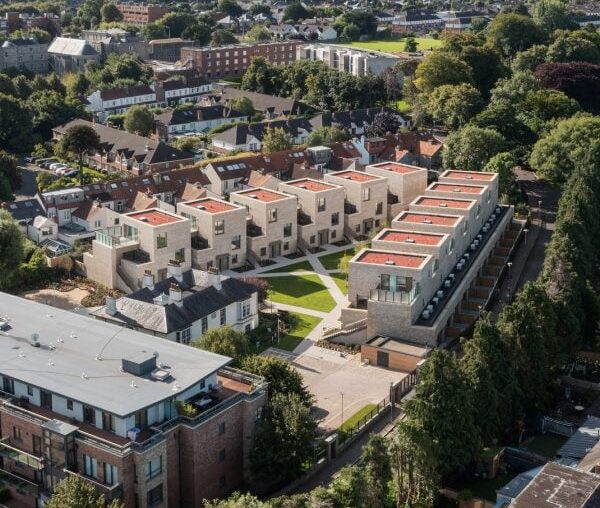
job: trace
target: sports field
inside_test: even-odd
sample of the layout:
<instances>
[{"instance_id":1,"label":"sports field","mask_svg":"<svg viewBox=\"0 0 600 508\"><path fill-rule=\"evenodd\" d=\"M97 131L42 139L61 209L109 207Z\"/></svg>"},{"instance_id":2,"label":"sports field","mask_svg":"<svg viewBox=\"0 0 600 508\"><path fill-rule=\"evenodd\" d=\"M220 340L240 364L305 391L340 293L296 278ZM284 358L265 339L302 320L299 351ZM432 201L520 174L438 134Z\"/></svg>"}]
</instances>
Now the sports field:
<instances>
[{"instance_id":1,"label":"sports field","mask_svg":"<svg viewBox=\"0 0 600 508\"><path fill-rule=\"evenodd\" d=\"M393 39L366 41L358 41L347 44L347 46L391 53L401 52L405 50L405 46L406 38L400 39ZM424 37L417 37L415 40L419 51L431 50L441 47L443 44L443 40Z\"/></svg>"}]
</instances>

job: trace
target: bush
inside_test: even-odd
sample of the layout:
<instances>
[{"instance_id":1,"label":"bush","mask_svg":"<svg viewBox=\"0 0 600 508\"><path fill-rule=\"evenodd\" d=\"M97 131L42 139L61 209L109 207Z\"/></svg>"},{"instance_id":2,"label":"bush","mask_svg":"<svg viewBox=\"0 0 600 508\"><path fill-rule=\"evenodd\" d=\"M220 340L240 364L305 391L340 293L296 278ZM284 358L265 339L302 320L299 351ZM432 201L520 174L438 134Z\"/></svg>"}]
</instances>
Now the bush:
<instances>
[{"instance_id":1,"label":"bush","mask_svg":"<svg viewBox=\"0 0 600 508\"><path fill-rule=\"evenodd\" d=\"M111 296L109 297L118 298L124 295L120 290L111 289L99 284L98 284L91 288L92 292L88 295L83 298L81 302L82 306L87 307L92 307L105 305L106 301L106 297Z\"/></svg>"},{"instance_id":2,"label":"bush","mask_svg":"<svg viewBox=\"0 0 600 508\"><path fill-rule=\"evenodd\" d=\"M10 490L6 487L0 487L0 503L2 503L10 500L11 499L11 495Z\"/></svg>"},{"instance_id":3,"label":"bush","mask_svg":"<svg viewBox=\"0 0 600 508\"><path fill-rule=\"evenodd\" d=\"M179 415L190 417L193 417L197 415L197 410L193 404L182 401L176 401L175 404Z\"/></svg>"}]
</instances>

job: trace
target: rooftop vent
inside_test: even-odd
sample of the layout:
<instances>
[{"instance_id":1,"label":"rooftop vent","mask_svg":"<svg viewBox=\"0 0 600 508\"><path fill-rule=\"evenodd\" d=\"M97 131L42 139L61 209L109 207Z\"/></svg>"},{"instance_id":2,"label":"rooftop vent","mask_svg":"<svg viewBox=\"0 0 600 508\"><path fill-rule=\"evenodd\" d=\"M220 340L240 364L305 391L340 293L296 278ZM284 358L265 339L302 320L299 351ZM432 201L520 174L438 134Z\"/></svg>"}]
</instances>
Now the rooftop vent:
<instances>
[{"instance_id":1,"label":"rooftop vent","mask_svg":"<svg viewBox=\"0 0 600 508\"><path fill-rule=\"evenodd\" d=\"M160 381L164 382L165 381L171 376L171 373L166 370L159 368L158 368L151 373L151 378Z\"/></svg>"},{"instance_id":2,"label":"rooftop vent","mask_svg":"<svg viewBox=\"0 0 600 508\"><path fill-rule=\"evenodd\" d=\"M465 175L463 176L467 179L473 179L473 176L471 175Z\"/></svg>"},{"instance_id":3,"label":"rooftop vent","mask_svg":"<svg viewBox=\"0 0 600 508\"><path fill-rule=\"evenodd\" d=\"M10 327L10 326L8 317L4 317L0 318L0 331L5 331L11 328Z\"/></svg>"},{"instance_id":4,"label":"rooftop vent","mask_svg":"<svg viewBox=\"0 0 600 508\"><path fill-rule=\"evenodd\" d=\"M432 224L432 220L428 219L424 219L423 223L424 222L426 224Z\"/></svg>"},{"instance_id":5,"label":"rooftop vent","mask_svg":"<svg viewBox=\"0 0 600 508\"><path fill-rule=\"evenodd\" d=\"M298 188L305 189L306 189L306 185L302 184L298 186L300 187Z\"/></svg>"},{"instance_id":6,"label":"rooftop vent","mask_svg":"<svg viewBox=\"0 0 600 508\"><path fill-rule=\"evenodd\" d=\"M259 197L255 194L250 194L249 197L255 199L256 199Z\"/></svg>"},{"instance_id":7,"label":"rooftop vent","mask_svg":"<svg viewBox=\"0 0 600 508\"><path fill-rule=\"evenodd\" d=\"M447 207L447 204L445 203L440 203L439 206L442 207Z\"/></svg>"},{"instance_id":8,"label":"rooftop vent","mask_svg":"<svg viewBox=\"0 0 600 508\"><path fill-rule=\"evenodd\" d=\"M389 259L384 262L385 265L395 265L395 262L392 260Z\"/></svg>"},{"instance_id":9,"label":"rooftop vent","mask_svg":"<svg viewBox=\"0 0 600 508\"><path fill-rule=\"evenodd\" d=\"M453 192L461 192L461 189L459 188L455 188L454 187Z\"/></svg>"},{"instance_id":10,"label":"rooftop vent","mask_svg":"<svg viewBox=\"0 0 600 508\"><path fill-rule=\"evenodd\" d=\"M30 345L33 347L35 347L40 348L39 335L38 333L33 333L31 336Z\"/></svg>"},{"instance_id":11,"label":"rooftop vent","mask_svg":"<svg viewBox=\"0 0 600 508\"><path fill-rule=\"evenodd\" d=\"M123 371L137 376L143 376L155 370L156 368L156 356L149 352L141 351L140 352L132 354L125 358L122 358L122 367Z\"/></svg>"},{"instance_id":12,"label":"rooftop vent","mask_svg":"<svg viewBox=\"0 0 600 508\"><path fill-rule=\"evenodd\" d=\"M406 238L405 241L407 243L415 243L415 240L411 238Z\"/></svg>"}]
</instances>

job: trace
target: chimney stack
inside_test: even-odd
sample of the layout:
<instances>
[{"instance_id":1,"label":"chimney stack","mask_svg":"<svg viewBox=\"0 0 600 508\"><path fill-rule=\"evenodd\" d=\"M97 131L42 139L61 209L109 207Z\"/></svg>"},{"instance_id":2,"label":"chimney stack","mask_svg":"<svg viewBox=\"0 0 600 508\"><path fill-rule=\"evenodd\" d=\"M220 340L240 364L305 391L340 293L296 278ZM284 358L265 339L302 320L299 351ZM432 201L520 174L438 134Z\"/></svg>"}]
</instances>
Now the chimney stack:
<instances>
[{"instance_id":1,"label":"chimney stack","mask_svg":"<svg viewBox=\"0 0 600 508\"><path fill-rule=\"evenodd\" d=\"M174 283L170 285L169 292L169 303L175 303L176 305L181 307L183 303L182 300L182 293L181 289L178 284Z\"/></svg>"},{"instance_id":2,"label":"chimney stack","mask_svg":"<svg viewBox=\"0 0 600 508\"><path fill-rule=\"evenodd\" d=\"M170 263L167 268L168 270L168 277L172 277L175 278L180 284L183 280L182 269L180 265L174 263Z\"/></svg>"},{"instance_id":3,"label":"chimney stack","mask_svg":"<svg viewBox=\"0 0 600 508\"><path fill-rule=\"evenodd\" d=\"M114 297L108 296L106 297L105 306L105 311L108 315L113 316L117 313L116 299Z\"/></svg>"},{"instance_id":4,"label":"chimney stack","mask_svg":"<svg viewBox=\"0 0 600 508\"><path fill-rule=\"evenodd\" d=\"M208 272L208 284L214 287L219 291L222 289L221 277L219 274L218 270L211 268Z\"/></svg>"},{"instance_id":5,"label":"chimney stack","mask_svg":"<svg viewBox=\"0 0 600 508\"><path fill-rule=\"evenodd\" d=\"M143 277L143 287L152 290L154 289L154 277L150 270L146 270Z\"/></svg>"}]
</instances>

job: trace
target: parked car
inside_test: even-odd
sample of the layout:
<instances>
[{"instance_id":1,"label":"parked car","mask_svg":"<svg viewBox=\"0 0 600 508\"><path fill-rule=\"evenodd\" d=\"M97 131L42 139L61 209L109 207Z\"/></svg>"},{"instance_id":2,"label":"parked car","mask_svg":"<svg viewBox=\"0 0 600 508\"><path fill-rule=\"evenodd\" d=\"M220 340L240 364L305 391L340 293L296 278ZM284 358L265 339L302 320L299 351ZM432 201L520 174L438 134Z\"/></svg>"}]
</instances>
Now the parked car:
<instances>
[{"instance_id":1,"label":"parked car","mask_svg":"<svg viewBox=\"0 0 600 508\"><path fill-rule=\"evenodd\" d=\"M64 172L61 176L67 177L71 177L76 176L79 172L79 170L75 169L69 168L69 171Z\"/></svg>"},{"instance_id":2,"label":"parked car","mask_svg":"<svg viewBox=\"0 0 600 508\"><path fill-rule=\"evenodd\" d=\"M57 175L64 176L64 174L74 169L67 166L65 166L65 167L55 170L55 172Z\"/></svg>"},{"instance_id":3,"label":"parked car","mask_svg":"<svg viewBox=\"0 0 600 508\"><path fill-rule=\"evenodd\" d=\"M56 162L57 162L55 158L41 158L43 159L39 159L36 164L40 167L47 168L49 164Z\"/></svg>"},{"instance_id":4,"label":"parked car","mask_svg":"<svg viewBox=\"0 0 600 508\"><path fill-rule=\"evenodd\" d=\"M32 156L29 156L24 158L24 162L29 163L34 163L40 158Z\"/></svg>"},{"instance_id":5,"label":"parked car","mask_svg":"<svg viewBox=\"0 0 600 508\"><path fill-rule=\"evenodd\" d=\"M52 163L48 166L50 170L54 171L62 167L66 167L67 166L63 163L59 162L56 162Z\"/></svg>"}]
</instances>

